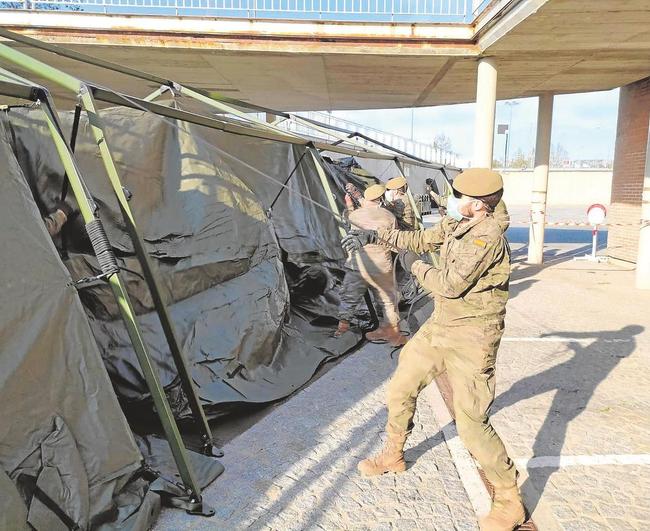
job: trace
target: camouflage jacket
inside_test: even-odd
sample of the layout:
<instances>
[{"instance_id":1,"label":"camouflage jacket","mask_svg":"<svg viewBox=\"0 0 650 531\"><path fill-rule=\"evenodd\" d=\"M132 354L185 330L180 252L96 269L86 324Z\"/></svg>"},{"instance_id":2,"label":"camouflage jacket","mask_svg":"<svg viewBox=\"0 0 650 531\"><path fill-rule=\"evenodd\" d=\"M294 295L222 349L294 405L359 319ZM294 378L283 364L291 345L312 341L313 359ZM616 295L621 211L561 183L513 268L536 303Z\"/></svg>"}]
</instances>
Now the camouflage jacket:
<instances>
[{"instance_id":1,"label":"camouflage jacket","mask_svg":"<svg viewBox=\"0 0 650 531\"><path fill-rule=\"evenodd\" d=\"M379 230L379 237L386 243L402 249L408 249L419 254L439 249L441 257L441 268L437 269L423 261L415 261L411 270L423 287L431 292L435 299L433 322L444 326L463 326L502 325L507 301L510 273L510 249L504 234L509 224L507 213L499 215L489 214L478 220L459 222L447 217L432 228L414 231Z\"/></svg>"},{"instance_id":2,"label":"camouflage jacket","mask_svg":"<svg viewBox=\"0 0 650 531\"><path fill-rule=\"evenodd\" d=\"M397 217L398 227L403 230L414 230L417 226L415 213L406 194L399 194L399 196L389 204L389 210Z\"/></svg>"},{"instance_id":3,"label":"camouflage jacket","mask_svg":"<svg viewBox=\"0 0 650 531\"><path fill-rule=\"evenodd\" d=\"M366 275L371 276L392 271L392 259L391 250L384 246L376 244L368 244L350 256L346 262L346 267L360 271ZM365 203L362 207L348 213L348 218L353 228L359 228L369 230L394 229L397 225L395 216L378 204L370 203Z\"/></svg>"}]
</instances>

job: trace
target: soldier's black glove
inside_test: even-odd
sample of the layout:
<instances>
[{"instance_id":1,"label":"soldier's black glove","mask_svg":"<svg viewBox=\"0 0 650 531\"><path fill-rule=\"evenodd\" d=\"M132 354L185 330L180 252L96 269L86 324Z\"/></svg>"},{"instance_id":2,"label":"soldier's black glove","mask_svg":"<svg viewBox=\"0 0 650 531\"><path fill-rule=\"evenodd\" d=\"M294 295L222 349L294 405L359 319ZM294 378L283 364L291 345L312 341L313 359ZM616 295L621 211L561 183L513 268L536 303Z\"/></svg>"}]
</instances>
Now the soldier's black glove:
<instances>
[{"instance_id":1,"label":"soldier's black glove","mask_svg":"<svg viewBox=\"0 0 650 531\"><path fill-rule=\"evenodd\" d=\"M347 253L351 253L360 249L367 244L376 242L378 236L376 231L372 230L353 229L340 241L343 248Z\"/></svg>"},{"instance_id":2,"label":"soldier's black glove","mask_svg":"<svg viewBox=\"0 0 650 531\"><path fill-rule=\"evenodd\" d=\"M414 252L410 251L402 251L400 254L400 259L403 267L406 271L411 272L411 268L414 262L422 259L419 255Z\"/></svg>"}]
</instances>

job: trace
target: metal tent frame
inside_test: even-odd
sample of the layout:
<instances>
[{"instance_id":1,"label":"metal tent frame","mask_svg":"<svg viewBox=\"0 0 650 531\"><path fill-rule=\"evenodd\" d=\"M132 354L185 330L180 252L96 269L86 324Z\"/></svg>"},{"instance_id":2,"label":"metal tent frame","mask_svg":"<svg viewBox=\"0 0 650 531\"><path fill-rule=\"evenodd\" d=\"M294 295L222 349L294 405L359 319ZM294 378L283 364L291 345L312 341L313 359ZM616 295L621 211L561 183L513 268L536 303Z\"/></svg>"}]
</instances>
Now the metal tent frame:
<instances>
[{"instance_id":1,"label":"metal tent frame","mask_svg":"<svg viewBox=\"0 0 650 531\"><path fill-rule=\"evenodd\" d=\"M447 177L445 165L426 161L358 133L333 127L287 113L251 104L215 93L189 87L176 82L99 59L55 45L43 42L0 28L0 37L71 59L158 84L160 88L145 98L137 98L81 80L0 42L0 57L22 69L38 75L72 93L78 98L78 104L87 116L107 174L142 269L194 419L202 435L205 453L213 453L213 438L186 360L182 352L148 255L122 185L99 112L97 102L148 111L169 120L177 120L233 134L304 146L312 158L328 201L327 207L338 222L341 236L345 235L344 223L332 192L321 152L328 151L355 157L393 161L404 176L404 163L439 170ZM184 483L193 501L201 505L201 491L194 478L181 437L145 345L124 285L118 271L105 276L114 292L158 411ZM63 136L60 123L50 93L46 89L5 70L0 77L0 93L40 103L74 194L82 208L82 215L87 224L98 222L96 207L75 163L70 146ZM263 112L283 120L298 121L339 139L331 143L305 138L283 130L275 123L268 123L253 116L250 112ZM168 107L153 101L168 90L176 96L186 96L211 108L216 114L211 116ZM422 219L410 192L409 200L417 215L419 227L423 228ZM376 144L370 147L360 140ZM110 244L105 243L111 253Z\"/></svg>"},{"instance_id":2,"label":"metal tent frame","mask_svg":"<svg viewBox=\"0 0 650 531\"><path fill-rule=\"evenodd\" d=\"M0 68L0 94L30 101L37 105L43 113L46 123L75 198L102 271L99 277L110 285L144 376L181 477L187 494L187 499L177 500L178 505L193 513L209 516L214 515L214 510L203 503L201 489L197 481L179 430L158 375L154 367L140 327L138 323L118 264L97 212L98 208L89 192L75 161L70 145L64 136L57 112L47 89Z\"/></svg>"}]
</instances>

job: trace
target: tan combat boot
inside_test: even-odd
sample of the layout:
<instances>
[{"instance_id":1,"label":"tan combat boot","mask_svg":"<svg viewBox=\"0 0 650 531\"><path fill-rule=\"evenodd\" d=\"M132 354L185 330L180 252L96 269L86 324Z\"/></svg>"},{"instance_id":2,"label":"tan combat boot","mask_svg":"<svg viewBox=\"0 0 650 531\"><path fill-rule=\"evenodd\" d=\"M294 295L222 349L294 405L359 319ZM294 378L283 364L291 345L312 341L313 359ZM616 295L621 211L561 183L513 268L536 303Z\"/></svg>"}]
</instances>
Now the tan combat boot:
<instances>
[{"instance_id":1,"label":"tan combat boot","mask_svg":"<svg viewBox=\"0 0 650 531\"><path fill-rule=\"evenodd\" d=\"M495 489L494 499L490 513L485 517L480 520L480 527L481 531L512 531L524 523L526 519L526 513L519 490L516 486L505 489Z\"/></svg>"},{"instance_id":2,"label":"tan combat boot","mask_svg":"<svg viewBox=\"0 0 650 531\"><path fill-rule=\"evenodd\" d=\"M407 341L406 337L402 335L397 325L382 325L376 330L365 334L366 339L372 342L379 342L384 341L389 342L392 346L396 347L404 345Z\"/></svg>"},{"instance_id":3,"label":"tan combat boot","mask_svg":"<svg viewBox=\"0 0 650 531\"><path fill-rule=\"evenodd\" d=\"M390 472L398 473L406 471L406 464L404 460L403 448L406 440L406 434L389 434L387 442L381 452L375 456L364 460L359 463L357 468L362 476L375 476Z\"/></svg>"},{"instance_id":4,"label":"tan combat boot","mask_svg":"<svg viewBox=\"0 0 650 531\"><path fill-rule=\"evenodd\" d=\"M338 324L338 328L337 329L334 333L334 337L339 337L348 331L349 331L350 327L350 322L345 320L340 320Z\"/></svg>"}]
</instances>

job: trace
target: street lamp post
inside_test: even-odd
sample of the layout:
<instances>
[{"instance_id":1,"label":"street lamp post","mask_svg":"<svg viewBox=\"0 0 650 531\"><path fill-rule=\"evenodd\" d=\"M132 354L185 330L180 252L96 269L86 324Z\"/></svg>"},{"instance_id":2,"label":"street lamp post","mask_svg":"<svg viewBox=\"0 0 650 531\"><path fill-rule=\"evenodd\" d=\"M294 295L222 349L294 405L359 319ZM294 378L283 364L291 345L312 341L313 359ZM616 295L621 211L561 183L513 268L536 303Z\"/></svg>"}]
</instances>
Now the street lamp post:
<instances>
[{"instance_id":1,"label":"street lamp post","mask_svg":"<svg viewBox=\"0 0 650 531\"><path fill-rule=\"evenodd\" d=\"M507 166L508 144L509 142L509 124L499 124L497 130L497 134L501 135L504 134L506 135L504 149L504 162L503 164L504 170Z\"/></svg>"},{"instance_id":2,"label":"street lamp post","mask_svg":"<svg viewBox=\"0 0 650 531\"><path fill-rule=\"evenodd\" d=\"M504 103L509 107L510 111L508 129L507 128L506 139L505 154L504 167L507 167L508 163L509 151L509 141L510 133L512 125L513 111L513 107L519 105L519 102L515 100L511 100Z\"/></svg>"}]
</instances>

